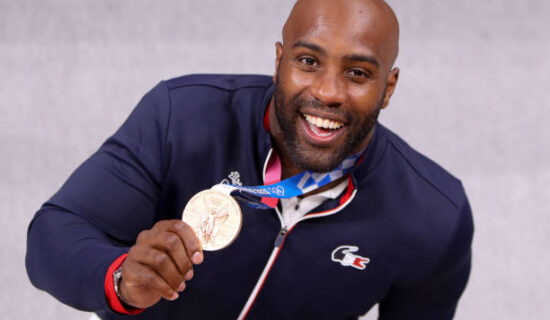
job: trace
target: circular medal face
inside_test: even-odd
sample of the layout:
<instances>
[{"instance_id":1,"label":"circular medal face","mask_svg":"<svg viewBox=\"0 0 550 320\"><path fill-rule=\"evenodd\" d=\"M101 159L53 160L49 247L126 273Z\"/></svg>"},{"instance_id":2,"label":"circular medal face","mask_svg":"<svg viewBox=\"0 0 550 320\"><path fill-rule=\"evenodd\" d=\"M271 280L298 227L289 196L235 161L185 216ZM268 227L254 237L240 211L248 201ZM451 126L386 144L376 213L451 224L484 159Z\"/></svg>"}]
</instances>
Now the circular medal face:
<instances>
[{"instance_id":1,"label":"circular medal face","mask_svg":"<svg viewBox=\"0 0 550 320\"><path fill-rule=\"evenodd\" d=\"M195 232L197 237L201 242L203 250L210 251L218 250L224 248L232 243L236 238L240 232L242 221L242 216L240 207L236 200L228 194L213 190L205 190L198 193L191 198L187 204L183 212L182 220L192 227Z\"/></svg>"}]
</instances>

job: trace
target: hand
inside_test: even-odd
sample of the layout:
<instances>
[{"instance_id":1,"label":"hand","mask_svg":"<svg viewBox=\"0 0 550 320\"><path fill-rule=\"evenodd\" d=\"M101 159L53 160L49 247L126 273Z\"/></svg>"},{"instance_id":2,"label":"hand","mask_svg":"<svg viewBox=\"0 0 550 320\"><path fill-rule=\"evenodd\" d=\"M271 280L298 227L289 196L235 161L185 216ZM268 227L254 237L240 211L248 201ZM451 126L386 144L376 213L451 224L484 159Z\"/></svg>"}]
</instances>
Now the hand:
<instances>
[{"instance_id":1,"label":"hand","mask_svg":"<svg viewBox=\"0 0 550 320\"><path fill-rule=\"evenodd\" d=\"M120 285L120 293L124 302L136 308L147 308L155 304L162 298L169 300L174 300L178 298L178 292L182 292L185 288L185 282L193 278L193 264L200 264L203 260L203 255L200 243L191 227L180 220L164 220L156 223L152 229L143 231L138 235L136 243L130 250L122 266L122 279Z\"/></svg>"}]
</instances>

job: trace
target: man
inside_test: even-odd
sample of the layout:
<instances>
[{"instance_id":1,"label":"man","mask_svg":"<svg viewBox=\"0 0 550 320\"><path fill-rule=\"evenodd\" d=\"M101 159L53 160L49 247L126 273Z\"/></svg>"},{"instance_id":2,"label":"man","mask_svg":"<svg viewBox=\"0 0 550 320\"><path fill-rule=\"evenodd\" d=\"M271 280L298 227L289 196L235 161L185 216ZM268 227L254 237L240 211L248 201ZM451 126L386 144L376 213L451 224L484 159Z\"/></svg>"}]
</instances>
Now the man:
<instances>
[{"instance_id":1,"label":"man","mask_svg":"<svg viewBox=\"0 0 550 320\"><path fill-rule=\"evenodd\" d=\"M298 0L283 29L283 43L277 43L276 73L272 79L261 76L187 76L163 82L145 96L123 126L95 153L37 213L29 229L27 267L32 283L73 307L96 312L102 319L123 319L122 314L134 314L135 319L267 319L328 319L357 318L379 302L380 319L451 319L469 275L472 223L469 205L459 181L413 149L376 121L380 110L387 106L396 86L399 70L392 67L398 52L398 22L391 9L382 0ZM199 240L190 226L180 220L186 203L193 195L218 183L230 175L234 183L251 186L276 182L306 172L335 172L354 156L353 171L301 196L273 201L276 210L258 210L242 205L244 225L236 241L224 250L203 252Z\"/></svg>"}]
</instances>

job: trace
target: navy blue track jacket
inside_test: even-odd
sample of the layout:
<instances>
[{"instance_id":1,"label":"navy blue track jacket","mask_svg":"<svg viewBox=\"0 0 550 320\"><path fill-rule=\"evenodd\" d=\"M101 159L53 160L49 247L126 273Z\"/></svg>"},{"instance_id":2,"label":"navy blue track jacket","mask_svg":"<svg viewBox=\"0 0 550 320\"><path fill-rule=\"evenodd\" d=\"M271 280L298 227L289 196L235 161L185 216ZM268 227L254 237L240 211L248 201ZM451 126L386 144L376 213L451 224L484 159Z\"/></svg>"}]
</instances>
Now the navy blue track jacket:
<instances>
[{"instance_id":1,"label":"navy blue track jacket","mask_svg":"<svg viewBox=\"0 0 550 320\"><path fill-rule=\"evenodd\" d=\"M236 319L242 312L250 319L352 319L364 314L375 304L380 302L380 319L451 319L469 276L473 227L470 207L460 182L433 162L417 152L382 125L377 124L373 138L368 146L363 160L352 173L353 186L342 198L325 202L283 235L276 210L259 210L243 205L243 227L237 240L226 249L205 253L205 263L194 267L195 275L177 301L162 301L132 318L139 319ZM128 319L110 310L104 294L104 280L109 265L133 245L139 232L150 228L159 220L181 218L183 207L193 195L218 183L237 170L244 185L263 185L263 168L271 148L271 139L261 123L274 90L271 76L193 75L162 82L144 97L120 129L74 172L65 184L36 214L29 228L26 264L31 283L74 308L96 312L102 319ZM252 294L251 303L242 311Z\"/></svg>"}]
</instances>

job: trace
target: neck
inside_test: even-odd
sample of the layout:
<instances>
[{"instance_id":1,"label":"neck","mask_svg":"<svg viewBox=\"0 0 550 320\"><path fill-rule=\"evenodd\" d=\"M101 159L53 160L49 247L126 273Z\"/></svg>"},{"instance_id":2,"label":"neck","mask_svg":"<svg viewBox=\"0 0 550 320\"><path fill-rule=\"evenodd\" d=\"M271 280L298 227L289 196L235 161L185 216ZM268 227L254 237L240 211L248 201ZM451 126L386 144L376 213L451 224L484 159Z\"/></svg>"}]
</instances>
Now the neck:
<instances>
[{"instance_id":1,"label":"neck","mask_svg":"<svg viewBox=\"0 0 550 320\"><path fill-rule=\"evenodd\" d=\"M276 120L276 118L273 97L270 103L268 118L269 126L269 131L272 138L273 147L280 159L282 172L281 173L281 178L282 180L298 174L304 170L296 165L292 160L288 152L284 146L283 140L284 138Z\"/></svg>"},{"instance_id":2,"label":"neck","mask_svg":"<svg viewBox=\"0 0 550 320\"><path fill-rule=\"evenodd\" d=\"M298 174L304 171L303 169L299 167L295 164L294 163L287 154L281 153L281 152L280 148L275 147L275 150L280 157L281 161L281 179L286 179L293 176Z\"/></svg>"}]
</instances>

